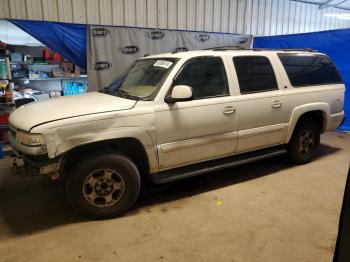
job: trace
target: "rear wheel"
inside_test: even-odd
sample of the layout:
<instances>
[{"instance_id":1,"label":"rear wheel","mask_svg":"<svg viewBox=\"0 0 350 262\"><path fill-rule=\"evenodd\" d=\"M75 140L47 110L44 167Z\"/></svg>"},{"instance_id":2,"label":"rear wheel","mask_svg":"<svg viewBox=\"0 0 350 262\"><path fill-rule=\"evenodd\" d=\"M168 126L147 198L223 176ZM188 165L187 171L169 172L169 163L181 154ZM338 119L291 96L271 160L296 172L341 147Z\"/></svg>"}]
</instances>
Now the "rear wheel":
<instances>
[{"instance_id":1,"label":"rear wheel","mask_svg":"<svg viewBox=\"0 0 350 262\"><path fill-rule=\"evenodd\" d=\"M82 214L91 218L106 218L118 216L126 212L135 202L139 194L141 185L139 172L135 164L128 158L122 155L112 152L106 153L97 153L83 158L82 163L72 168L67 177L66 184L66 191L67 197L72 206L78 210Z\"/></svg>"},{"instance_id":2,"label":"rear wheel","mask_svg":"<svg viewBox=\"0 0 350 262\"><path fill-rule=\"evenodd\" d=\"M318 126L313 120L307 120L297 125L295 129L290 141L287 147L289 156L294 163L298 164L302 164L310 162L317 152L320 141L320 131Z\"/></svg>"}]
</instances>

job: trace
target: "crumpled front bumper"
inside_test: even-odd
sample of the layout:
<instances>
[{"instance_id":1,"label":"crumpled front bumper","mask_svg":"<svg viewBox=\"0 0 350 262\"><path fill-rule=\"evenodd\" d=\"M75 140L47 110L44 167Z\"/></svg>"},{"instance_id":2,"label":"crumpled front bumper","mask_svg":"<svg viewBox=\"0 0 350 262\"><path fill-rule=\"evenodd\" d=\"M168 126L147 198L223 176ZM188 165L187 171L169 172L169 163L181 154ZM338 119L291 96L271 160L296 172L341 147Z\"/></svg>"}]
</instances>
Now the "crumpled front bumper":
<instances>
[{"instance_id":1,"label":"crumpled front bumper","mask_svg":"<svg viewBox=\"0 0 350 262\"><path fill-rule=\"evenodd\" d=\"M17 175L23 177L33 176L48 175L55 179L59 177L60 166L61 162L61 158L51 159L44 156L29 156L21 153L14 149L12 169L11 170L13 175Z\"/></svg>"},{"instance_id":2,"label":"crumpled front bumper","mask_svg":"<svg viewBox=\"0 0 350 262\"><path fill-rule=\"evenodd\" d=\"M10 125L10 130L8 134L8 139L13 149L13 156L12 174L25 177L32 176L49 175L53 178L58 178L60 169L61 158L56 158L52 159L48 158L46 146L30 146L24 145L18 142L15 137L17 131Z\"/></svg>"},{"instance_id":3,"label":"crumpled front bumper","mask_svg":"<svg viewBox=\"0 0 350 262\"><path fill-rule=\"evenodd\" d=\"M21 144L18 142L17 142L13 131L9 131L8 134L8 140L12 147L18 151L27 155L40 155L47 154L47 150L46 146L28 146Z\"/></svg>"}]
</instances>

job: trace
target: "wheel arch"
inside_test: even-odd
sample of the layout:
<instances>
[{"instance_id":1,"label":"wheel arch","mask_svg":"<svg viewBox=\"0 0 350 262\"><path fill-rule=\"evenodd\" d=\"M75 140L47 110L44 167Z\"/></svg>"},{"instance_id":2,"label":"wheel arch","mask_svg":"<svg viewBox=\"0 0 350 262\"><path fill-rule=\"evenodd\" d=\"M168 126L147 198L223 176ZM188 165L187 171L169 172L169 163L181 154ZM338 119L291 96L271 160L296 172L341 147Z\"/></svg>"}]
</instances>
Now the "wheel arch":
<instances>
[{"instance_id":1,"label":"wheel arch","mask_svg":"<svg viewBox=\"0 0 350 262\"><path fill-rule=\"evenodd\" d=\"M63 159L61 169L61 175L64 180L65 178L72 167L74 162L75 164L92 152L101 151L120 153L128 157L134 162L138 169L141 175L149 174L152 167L148 155L144 146L138 139L131 137L126 137L124 138L119 138L99 141L81 145L74 148L65 153Z\"/></svg>"},{"instance_id":2,"label":"wheel arch","mask_svg":"<svg viewBox=\"0 0 350 262\"><path fill-rule=\"evenodd\" d=\"M291 115L291 117L289 123L285 140L285 144L289 142L295 129L302 121L306 121L311 119L315 119L320 128L320 132L323 133L327 130L330 114L330 108L328 104L326 103L313 103L311 104L303 105L294 109Z\"/></svg>"}]
</instances>

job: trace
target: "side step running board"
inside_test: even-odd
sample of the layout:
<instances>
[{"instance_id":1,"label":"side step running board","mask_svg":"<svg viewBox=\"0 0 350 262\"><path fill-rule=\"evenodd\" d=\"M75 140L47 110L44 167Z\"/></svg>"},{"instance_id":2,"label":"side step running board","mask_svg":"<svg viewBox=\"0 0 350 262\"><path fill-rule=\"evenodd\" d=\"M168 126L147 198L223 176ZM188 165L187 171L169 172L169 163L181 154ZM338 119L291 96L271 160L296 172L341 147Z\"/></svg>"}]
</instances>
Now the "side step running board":
<instances>
[{"instance_id":1,"label":"side step running board","mask_svg":"<svg viewBox=\"0 0 350 262\"><path fill-rule=\"evenodd\" d=\"M196 164L164 171L150 175L153 182L157 184L161 184L182 179L207 173L240 165L246 164L252 162L284 154L288 151L282 146L277 147L269 148L241 154L228 157L216 160L213 160Z\"/></svg>"}]
</instances>

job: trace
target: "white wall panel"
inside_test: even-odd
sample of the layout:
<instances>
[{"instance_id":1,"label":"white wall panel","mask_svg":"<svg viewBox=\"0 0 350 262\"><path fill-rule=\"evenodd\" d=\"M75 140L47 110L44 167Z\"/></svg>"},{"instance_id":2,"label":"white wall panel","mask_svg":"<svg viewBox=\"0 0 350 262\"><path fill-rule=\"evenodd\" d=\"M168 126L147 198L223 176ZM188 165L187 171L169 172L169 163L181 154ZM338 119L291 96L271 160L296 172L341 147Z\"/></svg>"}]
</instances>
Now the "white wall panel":
<instances>
[{"instance_id":1,"label":"white wall panel","mask_svg":"<svg viewBox=\"0 0 350 262\"><path fill-rule=\"evenodd\" d=\"M205 17L204 12L205 8L205 4L204 0L196 0L196 30L201 31L205 30L204 26L205 22Z\"/></svg>"},{"instance_id":2,"label":"white wall panel","mask_svg":"<svg viewBox=\"0 0 350 262\"><path fill-rule=\"evenodd\" d=\"M228 19L228 31L229 33L233 33L237 31L236 29L237 25L237 16L238 2L236 1L230 1Z\"/></svg>"},{"instance_id":3,"label":"white wall panel","mask_svg":"<svg viewBox=\"0 0 350 262\"><path fill-rule=\"evenodd\" d=\"M258 3L258 9L257 26L257 35L264 35L264 29L265 25L264 24L265 20L266 8L265 10L266 0L260 0Z\"/></svg>"},{"instance_id":4,"label":"white wall panel","mask_svg":"<svg viewBox=\"0 0 350 262\"><path fill-rule=\"evenodd\" d=\"M213 16L212 27L212 31L219 32L221 31L221 0L217 0L213 1Z\"/></svg>"},{"instance_id":5,"label":"white wall panel","mask_svg":"<svg viewBox=\"0 0 350 262\"><path fill-rule=\"evenodd\" d=\"M178 19L177 20L177 29L186 30L187 28L187 12L186 0L177 0L178 3L177 8Z\"/></svg>"},{"instance_id":6,"label":"white wall panel","mask_svg":"<svg viewBox=\"0 0 350 262\"><path fill-rule=\"evenodd\" d=\"M139 27L147 27L147 1L141 0L136 0L136 26Z\"/></svg>"},{"instance_id":7,"label":"white wall panel","mask_svg":"<svg viewBox=\"0 0 350 262\"><path fill-rule=\"evenodd\" d=\"M341 9L327 8L320 9L315 5L286 0L0 0L0 19L6 18L39 20L95 24L147 27L222 32L259 35L269 35L298 33L350 27L350 20L341 20L334 17L326 17L325 14L334 13L343 13L350 12Z\"/></svg>"},{"instance_id":8,"label":"white wall panel","mask_svg":"<svg viewBox=\"0 0 350 262\"><path fill-rule=\"evenodd\" d=\"M156 28L158 25L158 18L157 11L158 13L157 6L157 0L147 0L146 3L147 3L146 10L147 10L146 15L147 22L146 27Z\"/></svg>"},{"instance_id":9,"label":"white wall panel","mask_svg":"<svg viewBox=\"0 0 350 262\"><path fill-rule=\"evenodd\" d=\"M73 8L72 1L70 0L57 0L58 7L59 21L65 22L69 22L73 21L73 11L72 13ZM27 1L27 7L29 4L28 2L33 2L33 0L25 0ZM39 1L40 3L40 0ZM29 12L29 9L28 10Z\"/></svg>"},{"instance_id":10,"label":"white wall panel","mask_svg":"<svg viewBox=\"0 0 350 262\"><path fill-rule=\"evenodd\" d=\"M271 18L272 12L271 8L272 4L272 0L266 0L265 3L265 15L263 23L264 25L264 30L262 35L268 35L270 33L271 25Z\"/></svg>"},{"instance_id":11,"label":"white wall panel","mask_svg":"<svg viewBox=\"0 0 350 262\"><path fill-rule=\"evenodd\" d=\"M48 21L59 21L58 14L58 7L57 0L42 0L43 16L43 20ZM78 0L76 1L73 2L75 3L79 1L83 1L86 2L83 0ZM85 22L86 20L86 16L84 20ZM84 11L85 13L85 9L84 7ZM74 14L74 9L73 12Z\"/></svg>"},{"instance_id":12,"label":"white wall panel","mask_svg":"<svg viewBox=\"0 0 350 262\"><path fill-rule=\"evenodd\" d=\"M246 14L246 9L247 1L245 0L237 0L238 3L237 8L236 28L236 30L234 33L242 34L245 32L246 32L245 22Z\"/></svg>"},{"instance_id":13,"label":"white wall panel","mask_svg":"<svg viewBox=\"0 0 350 262\"><path fill-rule=\"evenodd\" d=\"M213 31L213 13L214 7L213 9L214 1L215 0L205 0L204 4L204 30L207 31Z\"/></svg>"},{"instance_id":14,"label":"white wall panel","mask_svg":"<svg viewBox=\"0 0 350 262\"><path fill-rule=\"evenodd\" d=\"M124 0L112 0L112 17L113 21L112 25L118 25L116 26L125 25L124 12ZM143 9L146 11L146 8Z\"/></svg>"},{"instance_id":15,"label":"white wall panel","mask_svg":"<svg viewBox=\"0 0 350 262\"><path fill-rule=\"evenodd\" d=\"M9 17L10 15L10 9L8 3L5 2L7 1L0 1L0 17Z\"/></svg>"},{"instance_id":16,"label":"white wall panel","mask_svg":"<svg viewBox=\"0 0 350 262\"><path fill-rule=\"evenodd\" d=\"M186 15L187 19L187 30L196 30L196 1L187 1Z\"/></svg>"},{"instance_id":17,"label":"white wall panel","mask_svg":"<svg viewBox=\"0 0 350 262\"><path fill-rule=\"evenodd\" d=\"M74 0L73 2L72 0L73 6L72 8L73 12L73 22L76 23L85 23L86 21L86 4L85 0ZM49 0L48 2L53 2Z\"/></svg>"},{"instance_id":18,"label":"white wall panel","mask_svg":"<svg viewBox=\"0 0 350 262\"><path fill-rule=\"evenodd\" d=\"M125 14L125 24L126 24L133 27L136 26L136 4L135 0L126 0L128 1L124 1L124 5L125 11L124 16ZM155 18L157 17L155 14Z\"/></svg>"},{"instance_id":19,"label":"white wall panel","mask_svg":"<svg viewBox=\"0 0 350 262\"><path fill-rule=\"evenodd\" d=\"M113 23L112 16L112 5L111 1L113 0L100 0L100 4L99 9L100 13L100 23L103 24L111 24Z\"/></svg>"},{"instance_id":20,"label":"white wall panel","mask_svg":"<svg viewBox=\"0 0 350 262\"><path fill-rule=\"evenodd\" d=\"M9 3L10 13L10 18L27 19L26 5L26 1L24 0L12 0L7 3L8 5ZM2 1L5 2L6 4L6 1Z\"/></svg>"},{"instance_id":21,"label":"white wall panel","mask_svg":"<svg viewBox=\"0 0 350 262\"><path fill-rule=\"evenodd\" d=\"M168 28L171 29L176 29L177 27L177 9L178 11L177 4L177 0L169 0L168 3Z\"/></svg>"},{"instance_id":22,"label":"white wall panel","mask_svg":"<svg viewBox=\"0 0 350 262\"><path fill-rule=\"evenodd\" d=\"M86 2L86 7L87 21L85 21L89 24L100 24L99 4L99 1L93 0L85 0Z\"/></svg>"},{"instance_id":23,"label":"white wall panel","mask_svg":"<svg viewBox=\"0 0 350 262\"><path fill-rule=\"evenodd\" d=\"M241 31L247 32L247 34L251 34L254 28L254 26L252 23L252 21L257 21L254 19L252 19L253 14L254 16L255 10L253 3L254 0L246 0L243 7L242 11L243 15L243 26Z\"/></svg>"},{"instance_id":24,"label":"white wall panel","mask_svg":"<svg viewBox=\"0 0 350 262\"><path fill-rule=\"evenodd\" d=\"M42 4L41 0L26 0L27 18L33 20L41 20L43 19L43 15Z\"/></svg>"},{"instance_id":25,"label":"white wall panel","mask_svg":"<svg viewBox=\"0 0 350 262\"><path fill-rule=\"evenodd\" d=\"M221 32L229 32L229 19L230 17L229 12L230 4L230 0L222 0L221 11L221 15L220 13L221 19Z\"/></svg>"}]
</instances>

